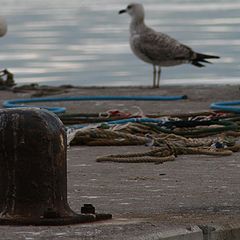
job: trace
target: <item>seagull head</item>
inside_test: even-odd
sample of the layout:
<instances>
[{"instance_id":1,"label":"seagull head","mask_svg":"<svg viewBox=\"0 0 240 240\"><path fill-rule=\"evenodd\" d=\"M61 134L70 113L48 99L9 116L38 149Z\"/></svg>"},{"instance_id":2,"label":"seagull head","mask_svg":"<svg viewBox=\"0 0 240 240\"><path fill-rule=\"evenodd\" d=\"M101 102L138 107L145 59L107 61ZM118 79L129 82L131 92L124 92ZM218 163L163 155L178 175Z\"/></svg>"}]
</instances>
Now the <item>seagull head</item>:
<instances>
[{"instance_id":1,"label":"seagull head","mask_svg":"<svg viewBox=\"0 0 240 240\"><path fill-rule=\"evenodd\" d=\"M128 5L127 8L119 11L119 14L128 13L131 17L135 19L142 20L144 19L144 9L142 4L136 3L132 3Z\"/></svg>"}]
</instances>

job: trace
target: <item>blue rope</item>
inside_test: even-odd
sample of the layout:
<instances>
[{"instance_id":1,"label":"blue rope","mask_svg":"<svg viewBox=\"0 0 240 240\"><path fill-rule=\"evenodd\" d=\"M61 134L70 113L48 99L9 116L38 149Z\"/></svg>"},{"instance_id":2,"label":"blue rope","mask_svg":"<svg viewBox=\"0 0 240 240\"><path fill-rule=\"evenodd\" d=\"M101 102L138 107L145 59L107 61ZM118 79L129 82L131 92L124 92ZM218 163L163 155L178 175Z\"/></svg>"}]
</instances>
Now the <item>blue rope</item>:
<instances>
[{"instance_id":1,"label":"blue rope","mask_svg":"<svg viewBox=\"0 0 240 240\"><path fill-rule=\"evenodd\" d=\"M96 124L99 125L103 125L105 124L106 126L113 125L121 124L132 123L158 123L156 124L162 123L165 121L161 119L149 118L130 118L128 119L124 119L112 121L105 122L99 123ZM76 124L74 125L70 125L66 127L68 128L79 129L90 125L88 124Z\"/></svg>"},{"instance_id":2,"label":"blue rope","mask_svg":"<svg viewBox=\"0 0 240 240\"><path fill-rule=\"evenodd\" d=\"M57 107L35 106L27 106L21 105L25 103L47 102L53 102L74 101L173 101L178 100L187 99L187 95L183 95L181 96L88 96L66 97L54 97L40 98L22 99L18 99L8 100L4 101L3 106L5 108L13 108L34 107L43 108L53 112L57 114L58 113L64 113L67 109L63 107Z\"/></svg>"},{"instance_id":3,"label":"blue rope","mask_svg":"<svg viewBox=\"0 0 240 240\"><path fill-rule=\"evenodd\" d=\"M232 101L224 102L219 102L213 103L211 104L211 108L215 110L228 111L233 112L240 113L240 106L237 105L240 105L240 100L236 101ZM237 106L239 107L236 107Z\"/></svg>"}]
</instances>

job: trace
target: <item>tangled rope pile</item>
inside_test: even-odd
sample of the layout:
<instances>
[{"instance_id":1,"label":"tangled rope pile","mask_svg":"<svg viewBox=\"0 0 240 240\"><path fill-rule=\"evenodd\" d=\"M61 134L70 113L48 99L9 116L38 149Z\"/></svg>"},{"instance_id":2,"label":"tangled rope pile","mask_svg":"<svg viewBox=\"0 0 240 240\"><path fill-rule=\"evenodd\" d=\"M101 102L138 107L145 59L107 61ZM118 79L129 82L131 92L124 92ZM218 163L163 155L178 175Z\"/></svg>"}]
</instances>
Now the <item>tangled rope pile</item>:
<instances>
[{"instance_id":1,"label":"tangled rope pile","mask_svg":"<svg viewBox=\"0 0 240 240\"><path fill-rule=\"evenodd\" d=\"M9 89L15 85L14 76L11 72L6 69L2 70L0 70L0 90L4 90Z\"/></svg>"},{"instance_id":2,"label":"tangled rope pile","mask_svg":"<svg viewBox=\"0 0 240 240\"><path fill-rule=\"evenodd\" d=\"M209 147L204 146L198 147L190 147L185 145L173 143L162 139L160 140L161 144L154 149L150 151L148 151L144 153L126 154L120 155L112 155L100 157L96 158L98 162L105 162L105 161L130 163L145 162L154 162L158 164L168 161L173 161L178 155L197 154L211 155L220 156L228 156L232 154L232 151L227 149L220 149ZM171 136L176 138L178 137L176 136ZM203 142L199 143L201 146Z\"/></svg>"},{"instance_id":3,"label":"tangled rope pile","mask_svg":"<svg viewBox=\"0 0 240 240\"><path fill-rule=\"evenodd\" d=\"M129 122L122 124L112 123L109 121L93 125L89 125L80 129L74 130L74 136L69 143L72 145L104 146L116 146L139 145L151 147L153 148L145 152L137 153L102 156L97 158L97 162L120 162L129 163L152 162L159 164L168 161L174 161L178 155L199 154L219 156L228 156L240 150L240 146L236 143L240 135L239 128L240 119L238 115L223 113L218 113L212 112L211 114L201 115L191 115L179 117L179 116L170 117L164 116L156 118L153 122L139 119L134 121L130 117Z\"/></svg>"}]
</instances>

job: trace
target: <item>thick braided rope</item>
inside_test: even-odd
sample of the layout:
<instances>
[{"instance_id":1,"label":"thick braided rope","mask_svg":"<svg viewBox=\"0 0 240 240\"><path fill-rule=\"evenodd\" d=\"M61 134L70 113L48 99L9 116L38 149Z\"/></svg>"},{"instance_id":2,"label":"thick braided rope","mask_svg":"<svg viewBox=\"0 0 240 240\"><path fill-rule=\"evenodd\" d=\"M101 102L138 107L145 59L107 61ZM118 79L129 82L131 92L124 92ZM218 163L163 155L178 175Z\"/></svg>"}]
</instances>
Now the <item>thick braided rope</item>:
<instances>
[{"instance_id":1,"label":"thick braided rope","mask_svg":"<svg viewBox=\"0 0 240 240\"><path fill-rule=\"evenodd\" d=\"M114 145L114 142L117 142L117 144L121 144L120 143L125 141L131 145L142 145L146 143L146 137L138 136L131 134L114 131L106 129L101 129L95 128L93 129L86 129L77 131L73 140L70 144L78 144L80 143L93 145L95 144L91 144L91 141L97 145L98 142L101 143L102 146L105 140L105 145Z\"/></svg>"},{"instance_id":2,"label":"thick braided rope","mask_svg":"<svg viewBox=\"0 0 240 240\"><path fill-rule=\"evenodd\" d=\"M109 156L98 157L96 160L98 162L110 162L127 163L147 163L152 162L160 164L169 161L173 161L175 160L175 156L173 155L165 157L154 157L150 156L134 157L128 157L120 156L122 157L117 157L113 155L111 155Z\"/></svg>"},{"instance_id":3,"label":"thick braided rope","mask_svg":"<svg viewBox=\"0 0 240 240\"><path fill-rule=\"evenodd\" d=\"M146 162L146 163L150 162L161 163L168 161L173 161L175 160L175 156L185 154L202 154L206 155L223 156L227 156L232 155L233 151L226 149L221 149L203 148L181 147L177 147L173 145L167 144L165 147L159 148L154 149L154 150L143 153L124 154L112 155L105 156L101 157L99 157L95 160L98 162L110 162L131 163L141 163Z\"/></svg>"}]
</instances>

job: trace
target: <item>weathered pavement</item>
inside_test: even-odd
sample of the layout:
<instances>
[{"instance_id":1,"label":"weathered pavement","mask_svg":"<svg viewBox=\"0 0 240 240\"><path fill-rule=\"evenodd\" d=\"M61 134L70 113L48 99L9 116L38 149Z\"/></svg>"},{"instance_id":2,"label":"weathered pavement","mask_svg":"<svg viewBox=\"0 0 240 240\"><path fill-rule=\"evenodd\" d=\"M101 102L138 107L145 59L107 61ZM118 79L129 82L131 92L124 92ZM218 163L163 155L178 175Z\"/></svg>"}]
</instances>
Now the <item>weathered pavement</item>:
<instances>
[{"instance_id":1,"label":"weathered pavement","mask_svg":"<svg viewBox=\"0 0 240 240\"><path fill-rule=\"evenodd\" d=\"M97 156L120 153L146 151L147 147L91 147L81 146L79 147L71 147L68 151L68 199L73 210L79 213L83 203L92 203L96 208L98 212L113 213L113 220L94 224L76 225L60 227L12 227L4 226L0 227L0 239L101 239L180 239L231 239L240 239L240 193L239 189L240 179L239 175L240 169L240 153L227 157L191 156L180 156L173 162L169 162L159 165L148 163L127 164L121 163L99 163L95 161ZM188 94L189 100L174 102L99 102L55 104L67 106L70 111L93 112L99 112L115 108L136 111L133 106L137 106L147 113L173 113L208 110L209 104L214 101L235 100L240 97L240 90L236 87L228 86L224 87L165 87L160 90L141 88L85 88L75 90L65 95L171 95ZM14 95L10 93L3 93L1 99L22 97L22 95Z\"/></svg>"}]
</instances>

